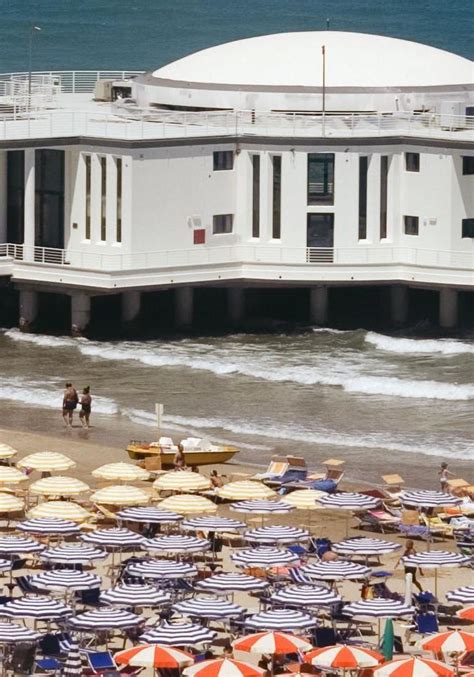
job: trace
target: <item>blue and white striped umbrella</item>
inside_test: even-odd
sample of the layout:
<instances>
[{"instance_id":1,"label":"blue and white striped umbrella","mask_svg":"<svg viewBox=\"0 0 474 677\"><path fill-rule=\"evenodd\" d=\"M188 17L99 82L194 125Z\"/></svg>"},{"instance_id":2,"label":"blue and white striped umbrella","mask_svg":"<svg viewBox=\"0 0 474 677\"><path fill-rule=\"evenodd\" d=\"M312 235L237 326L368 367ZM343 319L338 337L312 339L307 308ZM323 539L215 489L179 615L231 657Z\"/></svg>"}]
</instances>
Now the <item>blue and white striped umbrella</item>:
<instances>
[{"instance_id":1,"label":"blue and white striped umbrella","mask_svg":"<svg viewBox=\"0 0 474 677\"><path fill-rule=\"evenodd\" d=\"M131 522L155 524L163 524L176 522L182 520L183 516L177 513L150 506L144 506L142 507L130 507L120 511L117 514L117 519Z\"/></svg>"},{"instance_id":2,"label":"blue and white striped umbrella","mask_svg":"<svg viewBox=\"0 0 474 677\"><path fill-rule=\"evenodd\" d=\"M217 636L216 632L195 623L179 622L163 622L162 624L144 633L140 638L140 643L162 644L168 646L178 646L193 647L210 643Z\"/></svg>"},{"instance_id":3,"label":"blue and white striped umbrella","mask_svg":"<svg viewBox=\"0 0 474 677\"><path fill-rule=\"evenodd\" d=\"M40 639L41 637L40 633L31 630L22 625L9 622L0 622L0 643L34 642Z\"/></svg>"},{"instance_id":4,"label":"blue and white striped umbrella","mask_svg":"<svg viewBox=\"0 0 474 677\"><path fill-rule=\"evenodd\" d=\"M416 611L415 607L408 605L401 601L389 599L375 598L376 599L358 600L343 607L343 614L356 617L396 618L401 617L412 616Z\"/></svg>"},{"instance_id":5,"label":"blue and white striped umbrella","mask_svg":"<svg viewBox=\"0 0 474 677\"><path fill-rule=\"evenodd\" d=\"M201 591L225 594L231 592L246 591L244 592L260 591L265 589L269 586L269 582L246 574L234 572L222 572L197 582L194 589Z\"/></svg>"},{"instance_id":6,"label":"blue and white striped umbrella","mask_svg":"<svg viewBox=\"0 0 474 677\"><path fill-rule=\"evenodd\" d=\"M144 537L128 529L117 527L112 528L102 529L80 536L84 542L116 548L139 547L144 541Z\"/></svg>"},{"instance_id":7,"label":"blue and white striped umbrella","mask_svg":"<svg viewBox=\"0 0 474 677\"><path fill-rule=\"evenodd\" d=\"M135 606L146 607L153 607L171 603L171 596L166 592L158 589L154 586L149 584L131 584L120 584L100 594L100 601L112 606L120 606L131 607Z\"/></svg>"},{"instance_id":8,"label":"blue and white striped umbrella","mask_svg":"<svg viewBox=\"0 0 474 677\"><path fill-rule=\"evenodd\" d=\"M457 567L466 565L471 562L471 557L449 551L435 550L431 551L426 551L407 556L402 558L402 561L405 567L412 567L431 568L435 569L440 568Z\"/></svg>"},{"instance_id":9,"label":"blue and white striped umbrella","mask_svg":"<svg viewBox=\"0 0 474 677\"><path fill-rule=\"evenodd\" d=\"M267 546L263 546L239 551L231 555L231 558L236 565L249 567L253 566L265 568L266 567L275 567L296 564L299 560L298 556L290 551Z\"/></svg>"},{"instance_id":10,"label":"blue and white striped umbrella","mask_svg":"<svg viewBox=\"0 0 474 677\"><path fill-rule=\"evenodd\" d=\"M79 525L72 521L59 518L33 518L22 522L17 525L17 530L29 533L41 535L55 535L59 534L66 535L76 534L80 533L80 529Z\"/></svg>"},{"instance_id":11,"label":"blue and white striped umbrella","mask_svg":"<svg viewBox=\"0 0 474 677\"><path fill-rule=\"evenodd\" d=\"M364 556L373 555L379 555L388 554L394 552L402 547L401 544L377 538L363 537L352 537L354 538L349 538L332 545L332 550L338 554L355 555L359 554Z\"/></svg>"},{"instance_id":12,"label":"blue and white striped umbrella","mask_svg":"<svg viewBox=\"0 0 474 677\"><path fill-rule=\"evenodd\" d=\"M122 609L106 608L100 608L80 614L69 620L69 625L76 630L91 630L123 628L130 628L144 622L144 618L138 615Z\"/></svg>"},{"instance_id":13,"label":"blue and white striped umbrella","mask_svg":"<svg viewBox=\"0 0 474 677\"><path fill-rule=\"evenodd\" d=\"M185 600L173 605L172 609L186 616L211 619L216 619L234 617L240 616L244 613L245 609L239 605L224 599L212 596L205 596L203 597L196 597L192 599Z\"/></svg>"},{"instance_id":14,"label":"blue and white striped umbrella","mask_svg":"<svg viewBox=\"0 0 474 677\"><path fill-rule=\"evenodd\" d=\"M258 630L277 630L285 632L289 632L297 630L306 630L315 627L317 623L316 619L309 614L293 609L273 609L275 610L264 611L253 615L245 620L245 626L251 629Z\"/></svg>"},{"instance_id":15,"label":"blue and white striped umbrella","mask_svg":"<svg viewBox=\"0 0 474 677\"><path fill-rule=\"evenodd\" d=\"M446 597L449 601L458 602L464 604L474 604L474 586L463 586L451 591L447 592Z\"/></svg>"},{"instance_id":16,"label":"blue and white striped umbrella","mask_svg":"<svg viewBox=\"0 0 474 677\"><path fill-rule=\"evenodd\" d=\"M82 663L82 659L78 643L76 639L72 639L69 648L65 662L61 674L62 677L81 677L83 674Z\"/></svg>"},{"instance_id":17,"label":"blue and white striped umbrella","mask_svg":"<svg viewBox=\"0 0 474 677\"><path fill-rule=\"evenodd\" d=\"M308 564L301 567L299 570L308 577L317 580L327 580L331 581L344 580L361 580L367 578L371 573L371 569L365 566L356 563L345 561L333 560Z\"/></svg>"},{"instance_id":18,"label":"blue and white striped umbrella","mask_svg":"<svg viewBox=\"0 0 474 677\"><path fill-rule=\"evenodd\" d=\"M14 555L41 552L46 547L35 540L35 539L19 535L4 535L0 537L0 554L10 554Z\"/></svg>"},{"instance_id":19,"label":"blue and white striped umbrella","mask_svg":"<svg viewBox=\"0 0 474 677\"><path fill-rule=\"evenodd\" d=\"M166 553L190 553L207 551L210 547L210 542L206 539L189 536L172 534L174 535L167 535L145 540L143 544L143 548L151 552L156 551Z\"/></svg>"},{"instance_id":20,"label":"blue and white striped umbrella","mask_svg":"<svg viewBox=\"0 0 474 677\"><path fill-rule=\"evenodd\" d=\"M95 560L105 559L108 555L103 549L93 547L83 543L65 543L53 548L43 551L40 556L44 560L57 563L73 563L86 564Z\"/></svg>"},{"instance_id":21,"label":"blue and white striped umbrella","mask_svg":"<svg viewBox=\"0 0 474 677\"><path fill-rule=\"evenodd\" d=\"M101 583L101 577L92 574L71 569L58 569L50 571L44 572L34 576L30 579L31 585L38 589L57 590L66 590L77 591L100 587Z\"/></svg>"},{"instance_id":22,"label":"blue and white striped umbrella","mask_svg":"<svg viewBox=\"0 0 474 677\"><path fill-rule=\"evenodd\" d=\"M276 501L260 499L251 499L233 503L229 506L231 511L246 513L269 514L285 514L290 512L295 509L295 507L282 501Z\"/></svg>"},{"instance_id":23,"label":"blue and white striped umbrella","mask_svg":"<svg viewBox=\"0 0 474 677\"><path fill-rule=\"evenodd\" d=\"M440 491L430 490L419 490L415 491L405 491L401 492L399 499L402 504L415 507L433 507L454 506L462 503L462 499Z\"/></svg>"},{"instance_id":24,"label":"blue and white striped umbrella","mask_svg":"<svg viewBox=\"0 0 474 677\"><path fill-rule=\"evenodd\" d=\"M189 518L182 522L181 527L183 531L198 531L227 532L232 532L247 528L245 523L231 518L215 516L200 516L202 517Z\"/></svg>"},{"instance_id":25,"label":"blue and white striped umbrella","mask_svg":"<svg viewBox=\"0 0 474 677\"><path fill-rule=\"evenodd\" d=\"M277 543L288 544L303 541L308 539L310 535L308 531L298 527L286 526L265 526L253 529L245 532L244 537L246 541L257 543Z\"/></svg>"},{"instance_id":26,"label":"blue and white striped umbrella","mask_svg":"<svg viewBox=\"0 0 474 677\"><path fill-rule=\"evenodd\" d=\"M328 606L342 601L341 597L333 591L328 588L320 586L301 584L303 585L291 585L281 589L270 597L270 602L276 604L293 606L297 606L303 608L310 606Z\"/></svg>"},{"instance_id":27,"label":"blue and white striped umbrella","mask_svg":"<svg viewBox=\"0 0 474 677\"><path fill-rule=\"evenodd\" d=\"M17 598L12 601L0 606L0 616L4 616L10 618L30 618L46 620L61 619L67 618L68 616L72 615L73 611L70 607L63 603L44 595L39 595L27 594L27 595Z\"/></svg>"},{"instance_id":28,"label":"blue and white striped umbrella","mask_svg":"<svg viewBox=\"0 0 474 677\"><path fill-rule=\"evenodd\" d=\"M381 499L355 492L340 492L342 493L328 494L318 499L318 503L323 507L329 509L343 509L353 511L360 511L373 509L380 505Z\"/></svg>"},{"instance_id":29,"label":"blue and white striped umbrella","mask_svg":"<svg viewBox=\"0 0 474 677\"><path fill-rule=\"evenodd\" d=\"M157 559L130 564L127 568L127 573L133 576L141 577L147 579L175 579L193 577L197 576L197 570L195 566L190 564L168 560L155 560Z\"/></svg>"},{"instance_id":30,"label":"blue and white striped umbrella","mask_svg":"<svg viewBox=\"0 0 474 677\"><path fill-rule=\"evenodd\" d=\"M12 569L13 563L11 560L0 559L0 572L8 571Z\"/></svg>"}]
</instances>

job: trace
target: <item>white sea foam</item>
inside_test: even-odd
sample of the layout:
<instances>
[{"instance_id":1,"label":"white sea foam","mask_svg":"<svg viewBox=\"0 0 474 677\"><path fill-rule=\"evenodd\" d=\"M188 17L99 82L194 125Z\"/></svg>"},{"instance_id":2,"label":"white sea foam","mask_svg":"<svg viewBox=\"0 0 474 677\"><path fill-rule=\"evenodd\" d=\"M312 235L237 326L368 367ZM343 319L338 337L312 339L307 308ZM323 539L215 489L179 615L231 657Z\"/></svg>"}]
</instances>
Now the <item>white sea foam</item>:
<instances>
[{"instance_id":1,"label":"white sea foam","mask_svg":"<svg viewBox=\"0 0 474 677\"><path fill-rule=\"evenodd\" d=\"M312 332L317 333L338 334L343 334L352 333L352 330L341 330L333 328L323 327L312 327Z\"/></svg>"},{"instance_id":2,"label":"white sea foam","mask_svg":"<svg viewBox=\"0 0 474 677\"><path fill-rule=\"evenodd\" d=\"M369 331L365 337L365 341L370 344L381 350L394 353L405 354L413 353L445 355L448 356L462 354L474 354L474 343L469 343L458 340L446 339L414 339L388 336Z\"/></svg>"},{"instance_id":3,"label":"white sea foam","mask_svg":"<svg viewBox=\"0 0 474 677\"><path fill-rule=\"evenodd\" d=\"M17 329L10 329L4 332L4 335L13 340L37 345L41 347L51 347L55 348L62 347L74 347L75 343L74 339L66 337L48 336L49 335L22 333Z\"/></svg>"}]
</instances>

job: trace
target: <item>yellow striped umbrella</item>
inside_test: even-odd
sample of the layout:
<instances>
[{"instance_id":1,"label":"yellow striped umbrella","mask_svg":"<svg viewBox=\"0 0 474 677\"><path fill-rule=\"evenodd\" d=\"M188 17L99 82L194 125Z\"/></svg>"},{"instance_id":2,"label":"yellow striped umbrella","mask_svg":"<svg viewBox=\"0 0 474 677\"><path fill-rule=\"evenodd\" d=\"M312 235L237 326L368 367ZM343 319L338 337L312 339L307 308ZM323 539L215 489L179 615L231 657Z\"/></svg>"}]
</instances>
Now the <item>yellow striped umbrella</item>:
<instances>
[{"instance_id":1,"label":"yellow striped umbrella","mask_svg":"<svg viewBox=\"0 0 474 677\"><path fill-rule=\"evenodd\" d=\"M151 497L143 490L133 486L127 485L113 485L97 490L90 498L91 502L108 505L127 506L144 505L150 502Z\"/></svg>"},{"instance_id":2,"label":"yellow striped umbrella","mask_svg":"<svg viewBox=\"0 0 474 677\"><path fill-rule=\"evenodd\" d=\"M308 511L308 527L311 531L311 511L322 510L322 505L316 502L327 493L321 491L310 489L299 489L301 490L296 490L284 496L284 501L292 505L297 509Z\"/></svg>"},{"instance_id":3,"label":"yellow striped umbrella","mask_svg":"<svg viewBox=\"0 0 474 677\"><path fill-rule=\"evenodd\" d=\"M199 473L184 471L171 471L162 475L153 483L153 487L159 491L169 491L192 492L200 491L208 489L211 487L211 483L209 479Z\"/></svg>"},{"instance_id":4,"label":"yellow striped umbrella","mask_svg":"<svg viewBox=\"0 0 474 677\"><path fill-rule=\"evenodd\" d=\"M89 485L76 478L63 476L53 476L40 479L30 485L29 490L32 494L50 496L71 496L80 494L89 491L90 489Z\"/></svg>"},{"instance_id":5,"label":"yellow striped umbrella","mask_svg":"<svg viewBox=\"0 0 474 677\"><path fill-rule=\"evenodd\" d=\"M148 471L133 464L124 462L117 462L103 465L95 469L91 473L93 477L108 480L130 482L149 479L150 474Z\"/></svg>"},{"instance_id":6,"label":"yellow striped umbrella","mask_svg":"<svg viewBox=\"0 0 474 677\"><path fill-rule=\"evenodd\" d=\"M0 493L0 513L6 513L19 511L23 510L24 506L24 501L21 499L11 494L4 493Z\"/></svg>"},{"instance_id":7,"label":"yellow striped umbrella","mask_svg":"<svg viewBox=\"0 0 474 677\"><path fill-rule=\"evenodd\" d=\"M235 501L243 500L262 499L269 499L277 496L276 492L259 481L245 480L228 483L215 491L219 496L219 497Z\"/></svg>"},{"instance_id":8,"label":"yellow striped umbrella","mask_svg":"<svg viewBox=\"0 0 474 677\"><path fill-rule=\"evenodd\" d=\"M26 468L35 470L42 472L65 471L75 467L76 463L68 457L58 452L43 451L31 454L18 461L17 467L22 468Z\"/></svg>"},{"instance_id":9,"label":"yellow striped umbrella","mask_svg":"<svg viewBox=\"0 0 474 677\"><path fill-rule=\"evenodd\" d=\"M49 501L40 503L36 506L30 509L27 516L31 519L36 518L58 518L73 521L79 523L83 522L93 516L86 509L74 502L57 500L58 501Z\"/></svg>"},{"instance_id":10,"label":"yellow striped umbrella","mask_svg":"<svg viewBox=\"0 0 474 677\"><path fill-rule=\"evenodd\" d=\"M0 484L17 484L24 481L28 480L28 476L23 473L17 469L12 467L6 466L0 466Z\"/></svg>"},{"instance_id":11,"label":"yellow striped umbrella","mask_svg":"<svg viewBox=\"0 0 474 677\"><path fill-rule=\"evenodd\" d=\"M162 501L159 504L160 509L167 510L181 514L215 513L217 510L217 505L208 499L204 497L192 494L176 494L166 498Z\"/></svg>"},{"instance_id":12,"label":"yellow striped umbrella","mask_svg":"<svg viewBox=\"0 0 474 677\"><path fill-rule=\"evenodd\" d=\"M7 444L1 443L0 446L0 458L3 459L7 459L12 457L18 453L16 449Z\"/></svg>"}]
</instances>

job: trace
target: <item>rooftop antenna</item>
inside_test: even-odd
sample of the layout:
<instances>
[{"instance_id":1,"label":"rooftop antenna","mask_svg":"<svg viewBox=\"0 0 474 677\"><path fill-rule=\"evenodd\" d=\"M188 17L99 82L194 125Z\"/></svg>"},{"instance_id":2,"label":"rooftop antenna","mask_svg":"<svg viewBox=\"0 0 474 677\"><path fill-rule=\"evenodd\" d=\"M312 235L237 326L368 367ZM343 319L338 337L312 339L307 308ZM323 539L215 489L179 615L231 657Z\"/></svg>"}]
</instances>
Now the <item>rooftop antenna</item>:
<instances>
[{"instance_id":1,"label":"rooftop antenna","mask_svg":"<svg viewBox=\"0 0 474 677\"><path fill-rule=\"evenodd\" d=\"M329 30L330 28L330 19L328 18L326 18L326 30Z\"/></svg>"}]
</instances>

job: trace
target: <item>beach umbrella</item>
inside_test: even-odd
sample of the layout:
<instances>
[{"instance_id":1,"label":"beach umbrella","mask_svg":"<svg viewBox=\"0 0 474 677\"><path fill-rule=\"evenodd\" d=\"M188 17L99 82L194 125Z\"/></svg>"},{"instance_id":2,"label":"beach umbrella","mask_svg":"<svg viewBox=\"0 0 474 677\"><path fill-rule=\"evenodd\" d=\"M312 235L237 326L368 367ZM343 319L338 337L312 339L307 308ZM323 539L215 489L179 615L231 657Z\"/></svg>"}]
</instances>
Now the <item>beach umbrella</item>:
<instances>
[{"instance_id":1,"label":"beach umbrella","mask_svg":"<svg viewBox=\"0 0 474 677\"><path fill-rule=\"evenodd\" d=\"M147 579L175 579L193 577L197 576L197 570L195 566L190 564L168 560L155 560L157 559L129 564L126 572L133 576L141 577Z\"/></svg>"},{"instance_id":2,"label":"beach umbrella","mask_svg":"<svg viewBox=\"0 0 474 677\"><path fill-rule=\"evenodd\" d=\"M456 589L452 591L446 592L446 597L449 601L458 602L465 604L474 603L474 586L464 586Z\"/></svg>"},{"instance_id":3,"label":"beach umbrella","mask_svg":"<svg viewBox=\"0 0 474 677\"><path fill-rule=\"evenodd\" d=\"M297 509L304 510L320 510L321 508L318 502L323 496L327 495L326 492L312 489L300 489L291 492L285 496L285 502L292 505Z\"/></svg>"},{"instance_id":4,"label":"beach umbrella","mask_svg":"<svg viewBox=\"0 0 474 677\"><path fill-rule=\"evenodd\" d=\"M79 523L83 522L92 517L91 513L89 512L79 504L69 501L54 500L40 503L36 506L30 509L27 514L28 518L32 519L41 518L57 518L71 521Z\"/></svg>"},{"instance_id":5,"label":"beach umbrella","mask_svg":"<svg viewBox=\"0 0 474 677\"><path fill-rule=\"evenodd\" d=\"M474 606L470 606L457 612L456 615L460 618L464 620L467 620L474 621Z\"/></svg>"},{"instance_id":6,"label":"beach umbrella","mask_svg":"<svg viewBox=\"0 0 474 677\"><path fill-rule=\"evenodd\" d=\"M15 449L9 445L1 442L0 447L0 459L7 459L11 458L18 453L16 449Z\"/></svg>"},{"instance_id":7,"label":"beach umbrella","mask_svg":"<svg viewBox=\"0 0 474 677\"><path fill-rule=\"evenodd\" d=\"M11 560L0 559L0 572L10 571L12 569L13 563Z\"/></svg>"},{"instance_id":8,"label":"beach umbrella","mask_svg":"<svg viewBox=\"0 0 474 677\"><path fill-rule=\"evenodd\" d=\"M199 473L188 471L169 471L154 481L153 488L158 491L168 491L184 493L188 492L191 493L210 489L212 485L209 479Z\"/></svg>"},{"instance_id":9,"label":"beach umbrella","mask_svg":"<svg viewBox=\"0 0 474 677\"><path fill-rule=\"evenodd\" d=\"M132 607L136 606L145 607L153 607L162 605L171 602L171 596L166 592L148 584L126 583L122 583L110 589L100 593L100 601L112 606L119 606Z\"/></svg>"},{"instance_id":10,"label":"beach umbrella","mask_svg":"<svg viewBox=\"0 0 474 677\"><path fill-rule=\"evenodd\" d=\"M17 525L16 529L20 531L41 535L68 535L80 533L79 525L71 520L67 520L59 518L53 517L51 518L37 518L26 520L18 524Z\"/></svg>"},{"instance_id":11,"label":"beach umbrella","mask_svg":"<svg viewBox=\"0 0 474 677\"><path fill-rule=\"evenodd\" d=\"M442 653L462 653L468 651L474 651L474 634L456 630L441 632L421 640L419 645L424 649L433 652L437 654Z\"/></svg>"},{"instance_id":12,"label":"beach umbrella","mask_svg":"<svg viewBox=\"0 0 474 677\"><path fill-rule=\"evenodd\" d=\"M73 468L76 466L76 462L63 454L57 452L45 451L31 454L18 461L16 465L20 468L24 468L28 470L35 470L41 472L54 472L65 471Z\"/></svg>"},{"instance_id":13,"label":"beach umbrella","mask_svg":"<svg viewBox=\"0 0 474 677\"><path fill-rule=\"evenodd\" d=\"M7 466L0 465L0 484L17 484L28 480L28 476L16 468Z\"/></svg>"},{"instance_id":14,"label":"beach umbrella","mask_svg":"<svg viewBox=\"0 0 474 677\"><path fill-rule=\"evenodd\" d=\"M144 537L129 529L117 527L111 527L113 528L99 529L81 536L82 541L93 544L106 546L112 548L128 548L126 547L138 548L145 541Z\"/></svg>"},{"instance_id":15,"label":"beach umbrella","mask_svg":"<svg viewBox=\"0 0 474 677\"><path fill-rule=\"evenodd\" d=\"M287 526L265 526L253 529L245 532L244 539L250 542L259 543L275 543L288 544L303 541L308 539L310 535L308 531L297 527Z\"/></svg>"},{"instance_id":16,"label":"beach umbrella","mask_svg":"<svg viewBox=\"0 0 474 677\"><path fill-rule=\"evenodd\" d=\"M245 500L233 503L229 506L230 510L243 513L252 513L264 515L267 514L286 514L295 509L294 506L282 501L261 500L258 499L254 500Z\"/></svg>"},{"instance_id":17,"label":"beach umbrella","mask_svg":"<svg viewBox=\"0 0 474 677\"><path fill-rule=\"evenodd\" d=\"M342 598L332 590L325 587L305 584L306 585L291 585L283 588L272 594L270 598L270 602L283 605L296 606L303 608L310 606L326 606L341 602Z\"/></svg>"},{"instance_id":18,"label":"beach umbrella","mask_svg":"<svg viewBox=\"0 0 474 677\"><path fill-rule=\"evenodd\" d=\"M245 626L251 629L268 630L277 630L285 632L300 630L307 630L316 626L318 621L312 616L299 610L289 609L273 609L275 610L264 611L251 616L244 621Z\"/></svg>"},{"instance_id":19,"label":"beach umbrella","mask_svg":"<svg viewBox=\"0 0 474 677\"><path fill-rule=\"evenodd\" d=\"M152 629L148 630L141 637L139 641L152 644L160 644L168 646L183 646L192 647L211 642L217 636L216 632L197 624L188 622L167 622L165 621Z\"/></svg>"},{"instance_id":20,"label":"beach umbrella","mask_svg":"<svg viewBox=\"0 0 474 677\"><path fill-rule=\"evenodd\" d=\"M144 622L144 617L122 609L106 608L100 608L82 613L69 620L69 625L76 630L102 630L120 628L130 628Z\"/></svg>"},{"instance_id":21,"label":"beach umbrella","mask_svg":"<svg viewBox=\"0 0 474 677\"><path fill-rule=\"evenodd\" d=\"M329 646L314 649L304 655L304 662L318 667L325 668L349 670L356 670L360 668L371 668L380 664L384 659L383 655L373 650L367 648L356 646L340 644Z\"/></svg>"},{"instance_id":22,"label":"beach umbrella","mask_svg":"<svg viewBox=\"0 0 474 677\"><path fill-rule=\"evenodd\" d=\"M183 516L175 512L150 506L146 506L142 507L130 507L120 511L117 513L116 518L119 520L141 523L156 524L164 524L177 522L183 519Z\"/></svg>"},{"instance_id":23,"label":"beach umbrella","mask_svg":"<svg viewBox=\"0 0 474 677\"><path fill-rule=\"evenodd\" d=\"M437 572L439 568L443 568L458 567L466 565L471 562L471 558L454 552L438 550L417 553L402 558L402 562L405 567L428 569L435 569L435 594L437 597Z\"/></svg>"},{"instance_id":24,"label":"beach umbrella","mask_svg":"<svg viewBox=\"0 0 474 677\"><path fill-rule=\"evenodd\" d=\"M349 518L351 512L365 511L377 508L381 504L381 499L355 492L342 492L334 494L327 494L318 499L320 506L326 509L337 510L342 510L346 511L346 536L348 535L349 527Z\"/></svg>"},{"instance_id":25,"label":"beach umbrella","mask_svg":"<svg viewBox=\"0 0 474 677\"><path fill-rule=\"evenodd\" d=\"M5 493L0 493L0 513L6 513L22 511L24 508L24 503L23 499L17 497L11 494Z\"/></svg>"},{"instance_id":26,"label":"beach umbrella","mask_svg":"<svg viewBox=\"0 0 474 677\"><path fill-rule=\"evenodd\" d=\"M300 637L287 633L276 631L268 631L254 634L248 635L236 640L232 644L235 650L260 654L283 655L311 650L312 646L308 641Z\"/></svg>"},{"instance_id":27,"label":"beach umbrella","mask_svg":"<svg viewBox=\"0 0 474 677\"><path fill-rule=\"evenodd\" d=\"M343 607L343 614L355 617L395 618L401 617L412 616L415 612L415 607L407 605L403 601L380 598L373 598L375 599L358 600Z\"/></svg>"},{"instance_id":28,"label":"beach umbrella","mask_svg":"<svg viewBox=\"0 0 474 677\"><path fill-rule=\"evenodd\" d=\"M151 497L143 490L133 486L124 484L122 485L113 485L100 489L92 494L90 498L91 502L98 504L124 506L144 505L150 502Z\"/></svg>"},{"instance_id":29,"label":"beach umbrella","mask_svg":"<svg viewBox=\"0 0 474 677\"><path fill-rule=\"evenodd\" d=\"M180 526L183 531L198 531L227 532L232 532L247 528L245 523L231 518L216 516L203 516L201 517L195 517L184 520Z\"/></svg>"},{"instance_id":30,"label":"beach umbrella","mask_svg":"<svg viewBox=\"0 0 474 677\"><path fill-rule=\"evenodd\" d=\"M181 535L176 535L172 534L144 540L143 548L149 551L155 551L163 553L188 553L203 552L209 549L211 544L207 539Z\"/></svg>"},{"instance_id":31,"label":"beach umbrella","mask_svg":"<svg viewBox=\"0 0 474 677\"><path fill-rule=\"evenodd\" d=\"M401 544L377 538L361 537L355 537L346 539L332 545L332 550L338 554L347 555L359 555L365 557L366 563L370 555L379 556L392 553L401 548Z\"/></svg>"},{"instance_id":32,"label":"beach umbrella","mask_svg":"<svg viewBox=\"0 0 474 677\"><path fill-rule=\"evenodd\" d=\"M175 494L162 500L159 505L160 509L167 510L181 514L187 515L205 513L215 513L217 510L217 505L208 499L204 497L192 494Z\"/></svg>"},{"instance_id":33,"label":"beach umbrella","mask_svg":"<svg viewBox=\"0 0 474 677\"><path fill-rule=\"evenodd\" d=\"M115 653L114 658L117 664L158 669L181 669L194 663L194 656L177 648L149 644L137 646L127 649Z\"/></svg>"},{"instance_id":34,"label":"beach umbrella","mask_svg":"<svg viewBox=\"0 0 474 677\"><path fill-rule=\"evenodd\" d=\"M13 555L35 553L44 550L45 546L39 543L39 542L32 538L20 535L2 535L0 538L0 554L6 555L7 554Z\"/></svg>"},{"instance_id":35,"label":"beach umbrella","mask_svg":"<svg viewBox=\"0 0 474 677\"><path fill-rule=\"evenodd\" d=\"M74 496L89 491L90 489L89 485L76 478L63 476L53 476L40 479L31 484L29 488L29 492L36 495L53 496Z\"/></svg>"},{"instance_id":36,"label":"beach umbrella","mask_svg":"<svg viewBox=\"0 0 474 677\"><path fill-rule=\"evenodd\" d=\"M173 605L172 609L184 615L192 617L201 617L211 619L217 619L240 616L244 613L245 609L239 605L224 599L212 596L203 596L185 600Z\"/></svg>"},{"instance_id":37,"label":"beach umbrella","mask_svg":"<svg viewBox=\"0 0 474 677\"><path fill-rule=\"evenodd\" d=\"M232 572L222 572L197 582L194 588L198 591L202 591L226 594L230 592L240 592L238 591L251 592L260 591L265 589L269 586L269 582L247 574Z\"/></svg>"},{"instance_id":38,"label":"beach umbrella","mask_svg":"<svg viewBox=\"0 0 474 677\"><path fill-rule=\"evenodd\" d=\"M393 621L390 617L385 622L384 631L381 644L381 650L386 661L393 660L394 640L394 628Z\"/></svg>"},{"instance_id":39,"label":"beach umbrella","mask_svg":"<svg viewBox=\"0 0 474 677\"><path fill-rule=\"evenodd\" d=\"M373 672L374 677L454 677L454 673L452 669L444 663L434 660L422 658L411 657L409 658L401 658L390 661L375 669Z\"/></svg>"},{"instance_id":40,"label":"beach umbrella","mask_svg":"<svg viewBox=\"0 0 474 677\"><path fill-rule=\"evenodd\" d=\"M271 567L290 565L295 564L299 561L299 556L288 550L281 549L268 546L263 546L245 550L241 550L231 555L231 559L237 566L270 568Z\"/></svg>"},{"instance_id":41,"label":"beach umbrella","mask_svg":"<svg viewBox=\"0 0 474 677\"><path fill-rule=\"evenodd\" d=\"M92 476L99 479L114 481L133 482L135 481L146 480L150 477L150 473L146 470L138 466L131 463L121 462L116 462L103 465L92 471Z\"/></svg>"},{"instance_id":42,"label":"beach umbrella","mask_svg":"<svg viewBox=\"0 0 474 677\"><path fill-rule=\"evenodd\" d=\"M182 673L188 677L259 677L265 673L264 670L248 663L228 658L220 658L200 662L190 667L186 668Z\"/></svg>"},{"instance_id":43,"label":"beach umbrella","mask_svg":"<svg viewBox=\"0 0 474 677\"><path fill-rule=\"evenodd\" d=\"M348 561L331 560L308 564L301 567L300 571L307 576L316 580L327 580L331 581L346 580L361 580L370 576L371 571L368 567Z\"/></svg>"},{"instance_id":44,"label":"beach umbrella","mask_svg":"<svg viewBox=\"0 0 474 677\"><path fill-rule=\"evenodd\" d=\"M0 615L12 618L18 617L21 618L32 618L38 620L64 619L73 614L72 608L63 603L44 595L28 594L17 598L0 606Z\"/></svg>"},{"instance_id":45,"label":"beach umbrella","mask_svg":"<svg viewBox=\"0 0 474 677\"><path fill-rule=\"evenodd\" d=\"M216 489L216 494L221 498L235 501L252 500L263 500L277 497L278 496L275 491L265 485L261 482L253 480L242 480L228 483L222 487Z\"/></svg>"},{"instance_id":46,"label":"beach umbrella","mask_svg":"<svg viewBox=\"0 0 474 677\"><path fill-rule=\"evenodd\" d=\"M70 642L65 662L61 672L62 677L80 677L83 675L82 664L82 658L80 652L79 645L76 639L72 638Z\"/></svg>"},{"instance_id":47,"label":"beach umbrella","mask_svg":"<svg viewBox=\"0 0 474 677\"><path fill-rule=\"evenodd\" d=\"M96 588L100 587L101 583L101 578L96 575L72 569L56 569L32 576L30 581L32 586L39 589L54 590L78 591Z\"/></svg>"},{"instance_id":48,"label":"beach umbrella","mask_svg":"<svg viewBox=\"0 0 474 677\"><path fill-rule=\"evenodd\" d=\"M457 497L440 491L430 490L418 490L416 491L401 491L399 498L400 502L404 505L420 508L452 506L458 505L462 503L462 498Z\"/></svg>"},{"instance_id":49,"label":"beach umbrella","mask_svg":"<svg viewBox=\"0 0 474 677\"><path fill-rule=\"evenodd\" d=\"M38 640L42 637L40 634L27 628L23 625L19 625L15 623L7 622L0 622L0 644L5 643L33 642Z\"/></svg>"},{"instance_id":50,"label":"beach umbrella","mask_svg":"<svg viewBox=\"0 0 474 677\"><path fill-rule=\"evenodd\" d=\"M95 560L104 559L107 557L107 552L99 548L92 547L82 543L64 543L53 548L43 551L40 556L43 560L56 563L68 563L87 564Z\"/></svg>"}]
</instances>

